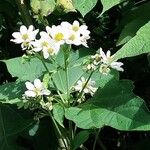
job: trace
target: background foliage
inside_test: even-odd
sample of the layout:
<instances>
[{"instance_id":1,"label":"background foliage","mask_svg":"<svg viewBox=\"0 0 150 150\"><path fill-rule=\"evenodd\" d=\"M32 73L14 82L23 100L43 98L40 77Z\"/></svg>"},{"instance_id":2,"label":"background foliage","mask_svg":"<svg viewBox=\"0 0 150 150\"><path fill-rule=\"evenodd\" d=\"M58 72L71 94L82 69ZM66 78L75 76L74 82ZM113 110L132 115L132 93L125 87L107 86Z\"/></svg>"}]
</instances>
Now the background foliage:
<instances>
[{"instance_id":1,"label":"background foliage","mask_svg":"<svg viewBox=\"0 0 150 150\"><path fill-rule=\"evenodd\" d=\"M73 62L80 62L87 55L95 52L100 46L105 50L109 49L116 54L116 59L124 59L125 72L120 75L120 79L128 79L119 81L119 77L115 73L111 73L108 78L100 81L96 79L97 75L94 76L101 89L99 91L90 102L77 107L71 108L67 110L65 116L75 122L81 128L90 129L95 130L96 127L103 127L102 132L99 136L101 140L110 150L113 144L114 148L129 149L149 149L150 145L147 145L149 138L149 132L135 132L129 133L128 130L138 130L147 131L150 129L149 114L147 107L149 108L150 72L149 67L150 57L146 54L150 52L150 12L149 14L150 2L147 0L114 0L110 2L109 0L81 0L31 0L23 4L18 0L4 0L0 2L0 59L4 61L0 62L0 91L0 120L0 150L24 150L29 149L42 150L55 149L56 144L54 131L52 130L52 126L49 127L51 120L45 117L40 122L33 120L33 114L24 109L19 110L14 106L6 103L18 103L24 90L23 82L27 80L31 80L42 75L45 70L38 60L33 59L31 63L20 64L22 54L21 47L10 42L11 34L20 28L18 27L23 24L28 25L32 24L37 28L44 29L46 25L58 24L65 20L71 22L76 19L87 24L91 33L91 38L89 44L90 49L80 49L81 53L75 52L72 54ZM74 84L83 73L80 67L70 66L70 87ZM62 92L66 92L64 85L59 84L61 80L64 80L62 70L54 75L54 81ZM79 133L75 139L75 145L80 145L76 139L79 137L90 137L90 140L86 143L90 148L90 144L93 140L93 135L89 134L90 130ZM62 117L57 110L62 110L56 105L54 113L58 121L62 122ZM62 59L60 54L57 59L58 63ZM78 71L79 73L75 78L73 73ZM49 66L52 71L56 66ZM126 132L121 132L117 130L126 130ZM129 80L134 80L135 89L133 83ZM108 83L114 87L107 86ZM110 148L108 143L112 143ZM101 92L101 96L99 96L99 92ZM30 134L35 135L30 137ZM73 47L77 50L79 48ZM138 145L135 143L139 141ZM81 115L75 115L79 113ZM43 135L45 138L41 138ZM147 106L145 106L145 101Z\"/></svg>"}]
</instances>

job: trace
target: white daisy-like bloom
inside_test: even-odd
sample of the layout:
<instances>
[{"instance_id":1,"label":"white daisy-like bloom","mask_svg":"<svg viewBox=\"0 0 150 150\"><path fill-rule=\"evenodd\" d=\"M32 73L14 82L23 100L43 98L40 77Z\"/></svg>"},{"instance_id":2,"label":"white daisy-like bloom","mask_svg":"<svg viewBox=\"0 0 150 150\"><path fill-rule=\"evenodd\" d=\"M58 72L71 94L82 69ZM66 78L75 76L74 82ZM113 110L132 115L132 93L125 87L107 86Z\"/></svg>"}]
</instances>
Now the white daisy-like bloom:
<instances>
[{"instance_id":1,"label":"white daisy-like bloom","mask_svg":"<svg viewBox=\"0 0 150 150\"><path fill-rule=\"evenodd\" d=\"M32 41L33 48L34 46L33 51L37 52L42 51L43 53L44 58L46 59L50 56L57 55L58 51L59 53L60 45L53 40L48 34L49 33L44 32L40 32L41 39L40 37L40 39L33 42Z\"/></svg>"},{"instance_id":2,"label":"white daisy-like bloom","mask_svg":"<svg viewBox=\"0 0 150 150\"><path fill-rule=\"evenodd\" d=\"M26 92L25 90L25 96L28 97L35 97L43 95L49 95L50 93L50 91L44 87L43 83L39 80L41 79L35 79L33 85L31 82L27 82L25 83L27 90Z\"/></svg>"},{"instance_id":3,"label":"white daisy-like bloom","mask_svg":"<svg viewBox=\"0 0 150 150\"><path fill-rule=\"evenodd\" d=\"M94 86L96 85L95 81L93 81L90 79L87 84L85 83L88 81L83 77L81 77L81 79L77 81L77 85L74 86L74 90L80 92L81 92L84 87L83 93L87 93L86 94L88 93L92 95L96 92L97 88ZM86 84L86 86L84 85Z\"/></svg>"},{"instance_id":4,"label":"white daisy-like bloom","mask_svg":"<svg viewBox=\"0 0 150 150\"><path fill-rule=\"evenodd\" d=\"M67 22L62 22L61 25L63 28L67 28L70 34L68 39L66 39L66 43L69 44L73 44L79 46L77 45L82 45L86 47L88 47L87 42L87 40L91 37L89 36L90 32L87 28L89 28L85 25L81 25L81 27L78 21L74 21L73 24L71 24Z\"/></svg>"},{"instance_id":5,"label":"white daisy-like bloom","mask_svg":"<svg viewBox=\"0 0 150 150\"><path fill-rule=\"evenodd\" d=\"M60 25L56 26L54 25L51 27L47 26L46 29L47 32L53 40L57 43L61 45L65 43L65 40L69 38L69 33L68 29L63 27Z\"/></svg>"},{"instance_id":6,"label":"white daisy-like bloom","mask_svg":"<svg viewBox=\"0 0 150 150\"><path fill-rule=\"evenodd\" d=\"M87 66L87 70L92 70L92 71L96 70L96 65L95 65L91 63L92 64L88 64Z\"/></svg>"},{"instance_id":7,"label":"white daisy-like bloom","mask_svg":"<svg viewBox=\"0 0 150 150\"><path fill-rule=\"evenodd\" d=\"M109 69L108 65L104 64L101 64L100 69L99 68L100 73L105 74L103 75L107 75L110 71L110 67Z\"/></svg>"},{"instance_id":8,"label":"white daisy-like bloom","mask_svg":"<svg viewBox=\"0 0 150 150\"><path fill-rule=\"evenodd\" d=\"M100 49L100 53L102 60L101 58L102 63L106 64L109 68L109 66L112 68L118 71L124 71L124 69L122 67L123 63L121 62L114 61L113 58L115 56L112 55L111 57L111 52L109 51L106 52L106 54L101 50L103 49Z\"/></svg>"},{"instance_id":9,"label":"white daisy-like bloom","mask_svg":"<svg viewBox=\"0 0 150 150\"><path fill-rule=\"evenodd\" d=\"M33 25L30 25L28 29L26 26L22 25L20 28L20 32L15 32L11 35L15 38L10 40L11 41L17 44L21 44L22 49L25 50L29 48L31 48L32 44L30 43L35 40L36 36L39 31L38 29L36 30L35 31Z\"/></svg>"}]
</instances>

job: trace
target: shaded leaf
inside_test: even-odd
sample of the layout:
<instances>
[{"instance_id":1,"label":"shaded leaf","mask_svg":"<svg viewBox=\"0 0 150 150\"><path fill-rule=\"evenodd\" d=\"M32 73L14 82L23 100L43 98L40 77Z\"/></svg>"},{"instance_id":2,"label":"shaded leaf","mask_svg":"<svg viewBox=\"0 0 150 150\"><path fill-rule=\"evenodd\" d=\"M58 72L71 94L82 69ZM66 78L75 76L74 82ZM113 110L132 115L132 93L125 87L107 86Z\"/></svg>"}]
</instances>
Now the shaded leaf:
<instances>
[{"instance_id":1,"label":"shaded leaf","mask_svg":"<svg viewBox=\"0 0 150 150\"><path fill-rule=\"evenodd\" d=\"M122 19L119 25L116 30L120 32L120 29L121 31L122 29L121 34L118 40L117 45L119 45L123 44L127 42L133 37L137 34L136 33L139 29L141 27L145 24L150 20L150 15L149 10L150 6L150 2L148 2L144 4L137 7L133 7L131 10L127 11L123 15Z\"/></svg>"},{"instance_id":2,"label":"shaded leaf","mask_svg":"<svg viewBox=\"0 0 150 150\"><path fill-rule=\"evenodd\" d=\"M74 137L73 144L73 150L75 150L80 147L80 145L84 143L84 142L88 140L90 132L89 134L89 132L85 130L86 131L81 131Z\"/></svg>"},{"instance_id":3,"label":"shaded leaf","mask_svg":"<svg viewBox=\"0 0 150 150\"><path fill-rule=\"evenodd\" d=\"M112 1L108 0L101 0L102 6L103 4L103 9L101 15L108 10L114 6L122 2L122 0L110 0Z\"/></svg>"},{"instance_id":4,"label":"shaded leaf","mask_svg":"<svg viewBox=\"0 0 150 150\"><path fill-rule=\"evenodd\" d=\"M57 104L56 103L53 107L53 114L55 119L59 124L60 125L63 127L64 127L63 123L64 119L64 115L65 113L64 109L61 105Z\"/></svg>"},{"instance_id":5,"label":"shaded leaf","mask_svg":"<svg viewBox=\"0 0 150 150\"><path fill-rule=\"evenodd\" d=\"M83 17L89 12L93 9L97 2L97 0L81 0L83 1L79 0L73 0L73 4L76 9L81 13Z\"/></svg>"},{"instance_id":6,"label":"shaded leaf","mask_svg":"<svg viewBox=\"0 0 150 150\"><path fill-rule=\"evenodd\" d=\"M9 105L0 104L0 149L3 150L22 150L22 148L18 146L17 147L16 140L17 136L21 134L21 132L33 125L33 120L30 118L28 113L21 110L17 110L17 108Z\"/></svg>"},{"instance_id":7,"label":"shaded leaf","mask_svg":"<svg viewBox=\"0 0 150 150\"><path fill-rule=\"evenodd\" d=\"M130 40L119 50L116 52L115 57L116 59L120 59L122 58L135 56L146 53L150 52L150 35L149 37L150 33L150 22L149 22L146 24L138 30L137 34Z\"/></svg>"},{"instance_id":8,"label":"shaded leaf","mask_svg":"<svg viewBox=\"0 0 150 150\"><path fill-rule=\"evenodd\" d=\"M68 109L65 114L68 119L74 121L78 127L86 129L93 128L100 128L104 126L110 126L117 129L122 130L150 130L150 114L148 110L145 106L144 102L141 98L136 96L132 93L133 87L132 82L125 80L120 81L112 80L105 85L104 88L98 90L94 97L87 103L84 104L79 107L73 107Z\"/></svg>"}]
</instances>

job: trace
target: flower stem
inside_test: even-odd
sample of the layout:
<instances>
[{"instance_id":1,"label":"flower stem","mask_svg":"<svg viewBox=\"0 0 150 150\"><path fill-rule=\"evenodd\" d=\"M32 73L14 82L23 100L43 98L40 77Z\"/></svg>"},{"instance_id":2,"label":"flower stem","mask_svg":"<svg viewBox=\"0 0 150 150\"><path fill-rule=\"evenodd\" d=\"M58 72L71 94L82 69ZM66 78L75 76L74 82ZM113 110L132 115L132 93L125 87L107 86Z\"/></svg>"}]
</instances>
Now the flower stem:
<instances>
[{"instance_id":1,"label":"flower stem","mask_svg":"<svg viewBox=\"0 0 150 150\"><path fill-rule=\"evenodd\" d=\"M63 135L62 134L60 129L59 128L59 127L56 122L52 114L51 113L50 111L49 114L53 122L54 126L55 130L56 129L55 133L56 131L56 135L59 141L59 143L62 148L64 145L66 150L67 150L68 146L68 145L65 140Z\"/></svg>"},{"instance_id":2,"label":"flower stem","mask_svg":"<svg viewBox=\"0 0 150 150\"><path fill-rule=\"evenodd\" d=\"M32 20L30 16L29 11L27 8L26 4L25 4L24 0L16 0L16 3L21 14L22 20L25 25L28 26L33 24Z\"/></svg>"},{"instance_id":3,"label":"flower stem","mask_svg":"<svg viewBox=\"0 0 150 150\"><path fill-rule=\"evenodd\" d=\"M42 63L48 73L50 73L48 68L45 63L45 62L42 57L38 54L36 54L36 57L40 60L41 60Z\"/></svg>"},{"instance_id":4,"label":"flower stem","mask_svg":"<svg viewBox=\"0 0 150 150\"><path fill-rule=\"evenodd\" d=\"M78 95L77 100L82 98L84 90L88 83L93 73L94 72L91 72L88 78L81 91L79 94L79 97ZM78 101L74 101L73 105L71 106L75 106L77 102Z\"/></svg>"},{"instance_id":5,"label":"flower stem","mask_svg":"<svg viewBox=\"0 0 150 150\"><path fill-rule=\"evenodd\" d=\"M64 51L64 66L66 81L67 95L68 106L70 106L70 96L69 87L68 74L68 67L69 61L69 57L71 46L69 45L67 45L67 49L65 46Z\"/></svg>"},{"instance_id":6,"label":"flower stem","mask_svg":"<svg viewBox=\"0 0 150 150\"><path fill-rule=\"evenodd\" d=\"M97 133L96 133L94 142L93 146L93 150L95 150L98 137L99 133L101 129L102 128L100 128Z\"/></svg>"}]
</instances>

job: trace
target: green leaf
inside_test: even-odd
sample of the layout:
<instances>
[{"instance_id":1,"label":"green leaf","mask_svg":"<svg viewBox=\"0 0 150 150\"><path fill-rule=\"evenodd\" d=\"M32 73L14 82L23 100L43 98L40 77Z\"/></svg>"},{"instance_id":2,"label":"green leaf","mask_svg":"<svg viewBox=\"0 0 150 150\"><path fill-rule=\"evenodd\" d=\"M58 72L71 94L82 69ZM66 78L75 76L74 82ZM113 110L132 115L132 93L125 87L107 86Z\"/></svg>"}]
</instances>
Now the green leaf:
<instances>
[{"instance_id":1,"label":"green leaf","mask_svg":"<svg viewBox=\"0 0 150 150\"><path fill-rule=\"evenodd\" d=\"M60 70L59 70L55 73L54 73L52 77L54 82L58 89L64 93L67 93L67 88L66 75L64 70L62 69ZM75 83L76 83L83 74L83 71L81 67L77 66L77 67L68 68L68 73L67 71L68 77L68 87L70 91L72 87Z\"/></svg>"},{"instance_id":2,"label":"green leaf","mask_svg":"<svg viewBox=\"0 0 150 150\"><path fill-rule=\"evenodd\" d=\"M127 11L123 15L122 19L119 25L116 30L116 32L120 32L120 28L122 30L121 33L121 34L117 43L117 45L119 45L123 44L127 42L136 35L136 33L139 29L141 27L145 24L150 20L150 15L149 10L150 6L150 2L148 2L144 4L137 7L133 7L131 10Z\"/></svg>"},{"instance_id":3,"label":"green leaf","mask_svg":"<svg viewBox=\"0 0 150 150\"><path fill-rule=\"evenodd\" d=\"M139 18L132 21L127 24L122 31L117 42L117 46L124 44L134 37L136 34L136 33L140 27L141 27L149 21L150 17L149 18L145 17L145 18L143 17L141 18Z\"/></svg>"},{"instance_id":4,"label":"green leaf","mask_svg":"<svg viewBox=\"0 0 150 150\"><path fill-rule=\"evenodd\" d=\"M29 135L32 136L34 136L37 132L39 128L39 121L37 121L29 131Z\"/></svg>"},{"instance_id":5,"label":"green leaf","mask_svg":"<svg viewBox=\"0 0 150 150\"><path fill-rule=\"evenodd\" d=\"M31 126L32 126L33 122L34 121L30 118L28 113L21 110L17 110L16 107L15 107L8 105L0 104L0 149L3 150L22 150L22 148L18 146L17 147L16 140L17 136L21 134L22 132L23 131Z\"/></svg>"},{"instance_id":6,"label":"green leaf","mask_svg":"<svg viewBox=\"0 0 150 150\"><path fill-rule=\"evenodd\" d=\"M35 58L32 58L31 61L24 63L26 64L21 63L22 61L22 57L17 57L19 58L15 58L3 61L4 62L6 63L8 70L12 76L20 78L18 79L24 81L28 80L32 81L36 78L37 78L42 75L44 71L46 71L42 63L39 59ZM50 64L47 65L50 70L51 71L55 69L55 67Z\"/></svg>"},{"instance_id":7,"label":"green leaf","mask_svg":"<svg viewBox=\"0 0 150 150\"><path fill-rule=\"evenodd\" d=\"M73 141L73 150L75 150L80 147L80 145L84 143L84 142L88 140L90 132L89 134L89 132L85 130L86 131L80 131L75 137Z\"/></svg>"},{"instance_id":8,"label":"green leaf","mask_svg":"<svg viewBox=\"0 0 150 150\"><path fill-rule=\"evenodd\" d=\"M66 112L65 116L70 120L74 121L78 127L86 129L95 128L100 128L104 126L109 126L115 128L119 130L150 130L150 114L148 110L145 106L145 104L143 100L132 93L133 87L133 85L131 81L123 80L122 81L112 80L107 83L104 87L104 88L98 90L94 97L87 103L84 104L79 107L75 107L69 108Z\"/></svg>"},{"instance_id":9,"label":"green leaf","mask_svg":"<svg viewBox=\"0 0 150 150\"><path fill-rule=\"evenodd\" d=\"M66 12L74 12L75 10L75 8L74 8L72 0L57 0L57 4L59 8L60 7Z\"/></svg>"},{"instance_id":10,"label":"green leaf","mask_svg":"<svg viewBox=\"0 0 150 150\"><path fill-rule=\"evenodd\" d=\"M32 9L36 14L41 13L42 16L47 16L54 11L56 3L55 4L55 0L31 0L30 4L32 8Z\"/></svg>"},{"instance_id":11,"label":"green leaf","mask_svg":"<svg viewBox=\"0 0 150 150\"><path fill-rule=\"evenodd\" d=\"M116 59L120 59L122 58L135 56L146 53L150 52L150 35L149 37L150 33L150 22L149 22L146 24L138 30L137 34L130 40L119 50L116 52L115 57Z\"/></svg>"},{"instance_id":12,"label":"green leaf","mask_svg":"<svg viewBox=\"0 0 150 150\"><path fill-rule=\"evenodd\" d=\"M64 127L63 123L64 119L64 115L65 113L64 109L61 105L57 104L56 103L53 107L53 114L55 119L59 124L60 125L63 127Z\"/></svg>"},{"instance_id":13,"label":"green leaf","mask_svg":"<svg viewBox=\"0 0 150 150\"><path fill-rule=\"evenodd\" d=\"M25 84L21 82L15 82L11 83L7 83L3 85L0 86L0 102L3 103L15 104L19 102L20 102L21 98L22 100L22 95L24 94L25 88Z\"/></svg>"},{"instance_id":14,"label":"green leaf","mask_svg":"<svg viewBox=\"0 0 150 150\"><path fill-rule=\"evenodd\" d=\"M101 15L108 10L118 4L122 2L122 0L110 0L112 1L108 0L101 0L102 6L103 4L103 9Z\"/></svg>"},{"instance_id":15,"label":"green leaf","mask_svg":"<svg viewBox=\"0 0 150 150\"><path fill-rule=\"evenodd\" d=\"M83 1L79 0L73 0L73 4L76 9L81 13L83 17L89 12L93 9L97 2L97 0L81 0Z\"/></svg>"}]
</instances>

